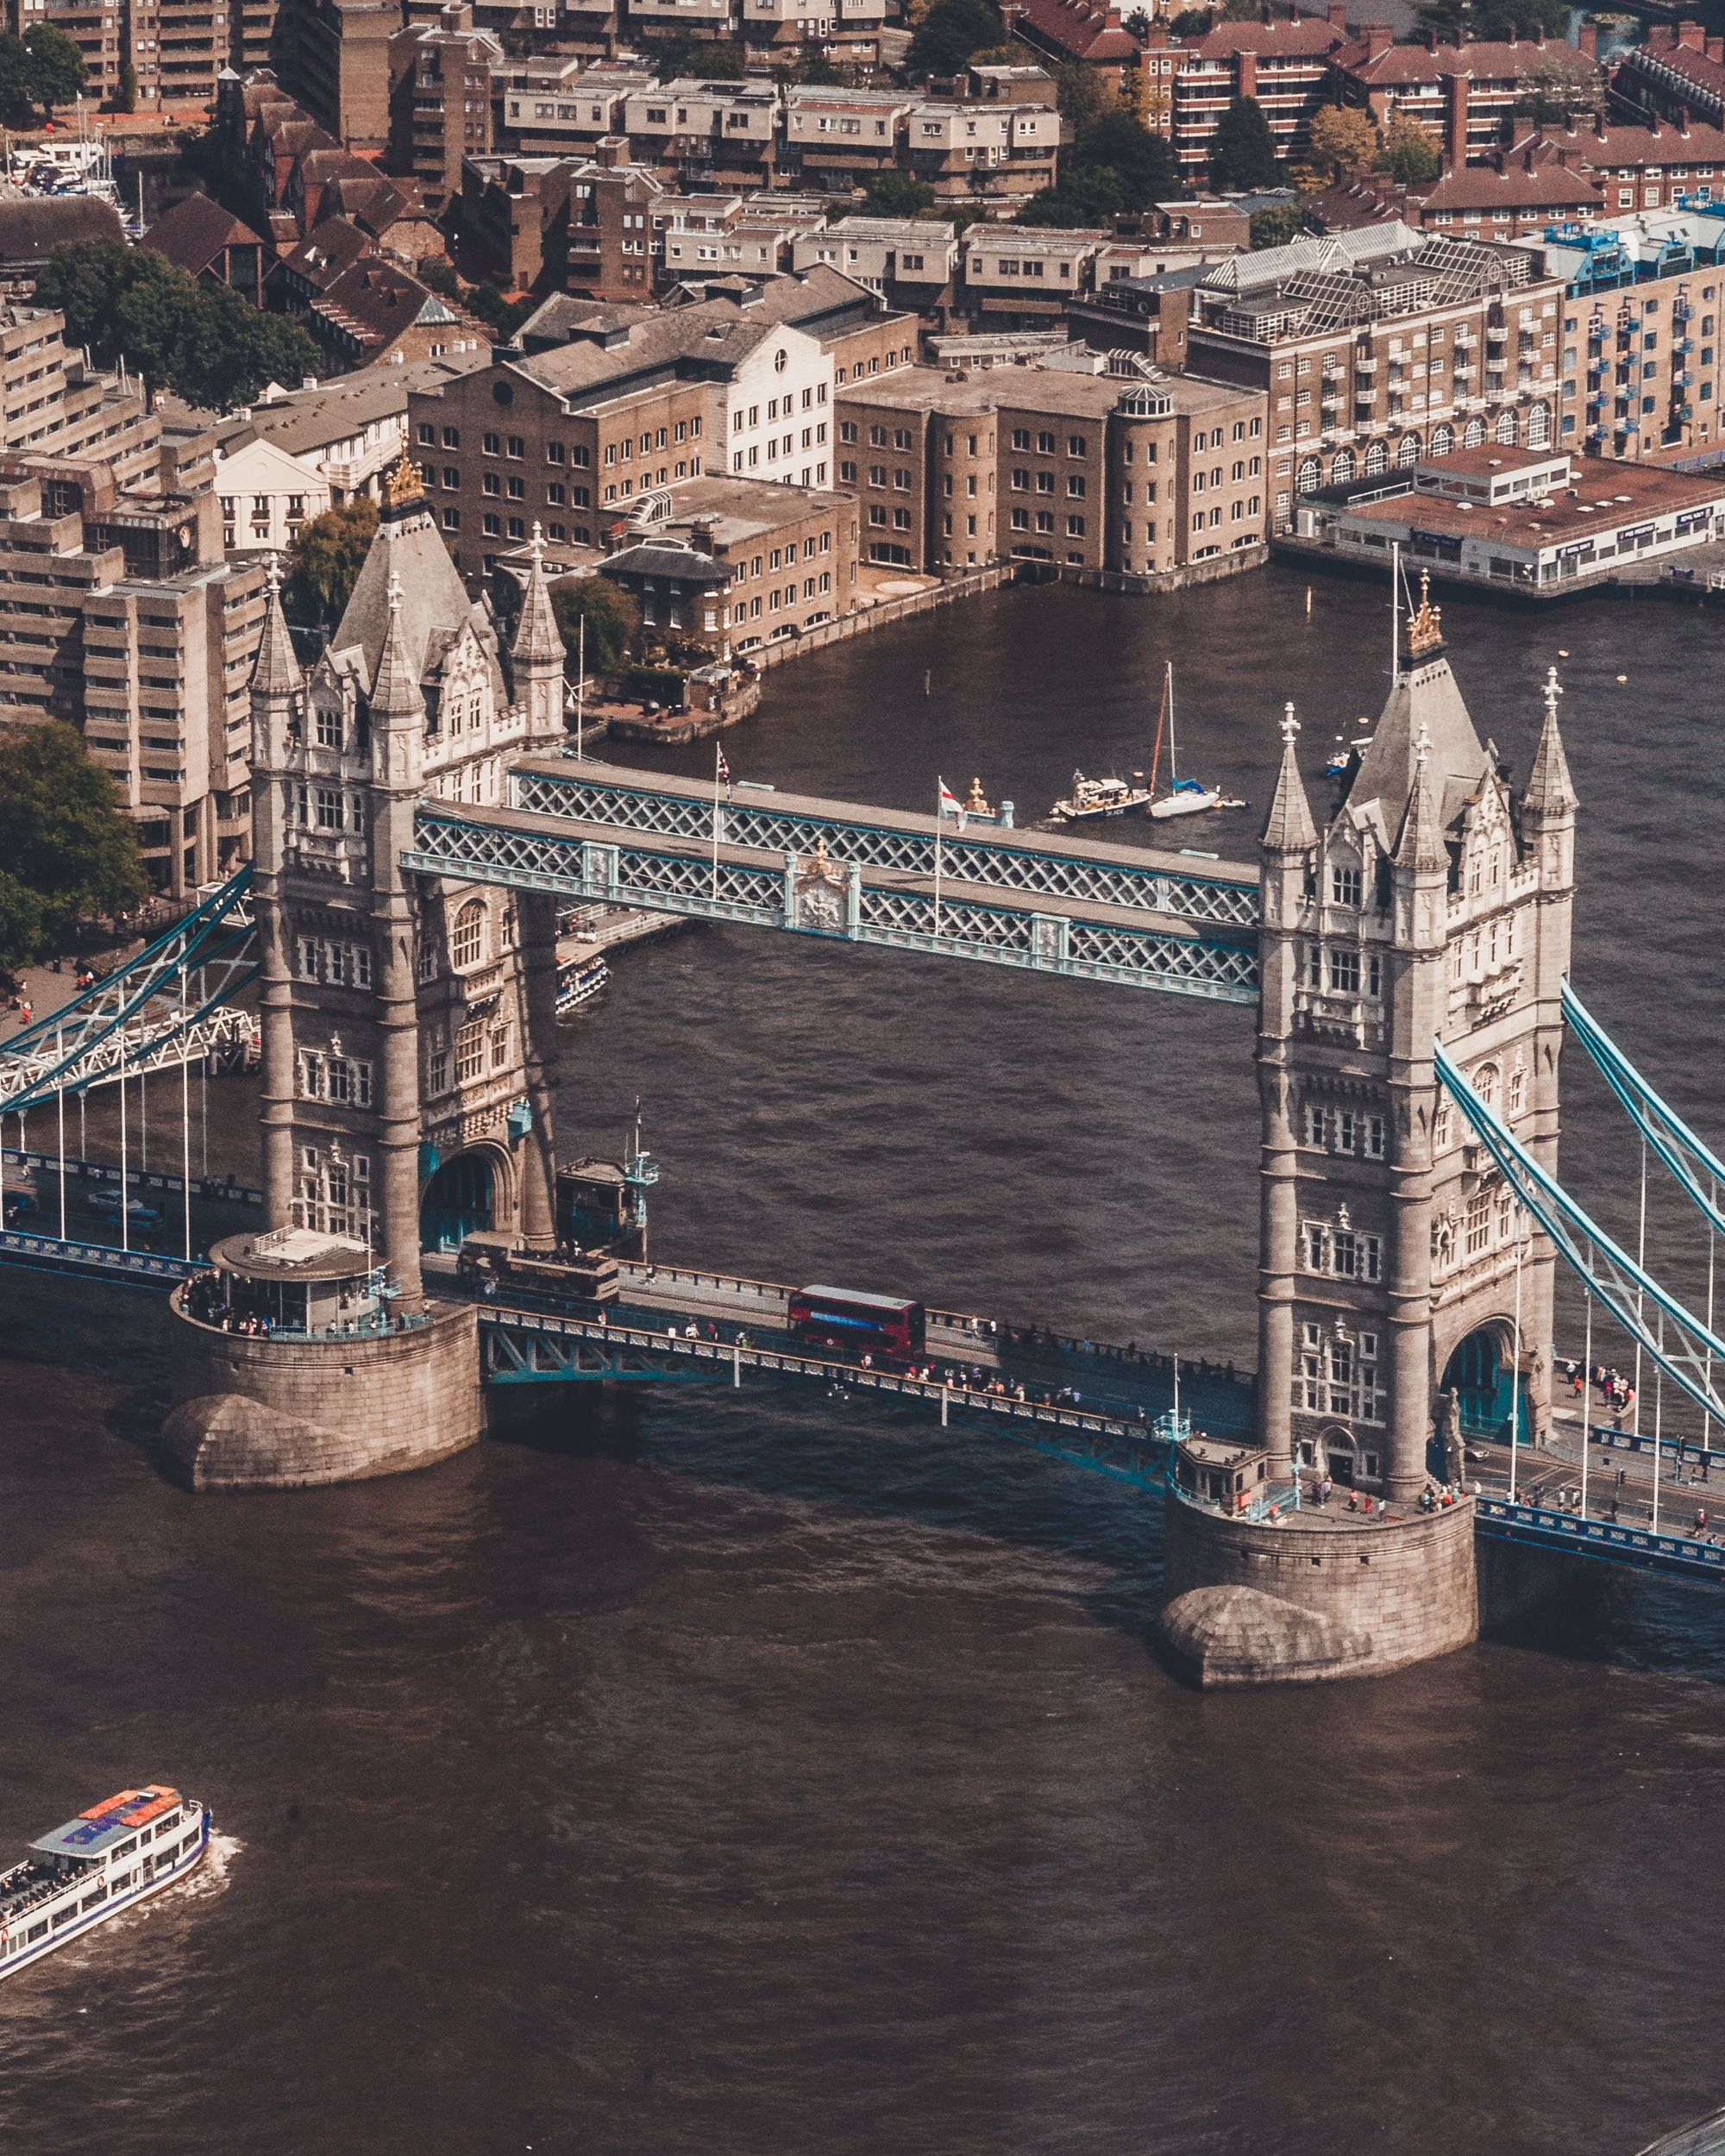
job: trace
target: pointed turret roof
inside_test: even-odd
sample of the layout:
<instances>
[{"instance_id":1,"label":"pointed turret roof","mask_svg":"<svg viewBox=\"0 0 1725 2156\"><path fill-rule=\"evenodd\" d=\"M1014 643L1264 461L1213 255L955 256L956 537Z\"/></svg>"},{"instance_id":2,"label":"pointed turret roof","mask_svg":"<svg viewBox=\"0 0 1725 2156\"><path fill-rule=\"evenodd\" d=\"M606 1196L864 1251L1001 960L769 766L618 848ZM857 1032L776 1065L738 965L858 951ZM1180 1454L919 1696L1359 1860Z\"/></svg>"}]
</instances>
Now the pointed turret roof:
<instances>
[{"instance_id":1,"label":"pointed turret roof","mask_svg":"<svg viewBox=\"0 0 1725 2156\"><path fill-rule=\"evenodd\" d=\"M1408 624L1406 664L1402 665L1346 795L1346 809L1357 822L1374 824L1380 843L1388 848L1403 824L1413 793L1419 744L1425 742L1430 780L1441 827L1446 827L1478 786L1486 755L1443 650L1439 610L1429 601L1428 580L1422 577L1421 605Z\"/></svg>"},{"instance_id":2,"label":"pointed turret roof","mask_svg":"<svg viewBox=\"0 0 1725 2156\"><path fill-rule=\"evenodd\" d=\"M1415 743L1414 766L1408 801L1395 856L1397 867L1420 874L1448 870L1448 857L1444 838L1445 824L1432 773L1430 736L1423 729Z\"/></svg>"},{"instance_id":3,"label":"pointed turret roof","mask_svg":"<svg viewBox=\"0 0 1725 2156\"><path fill-rule=\"evenodd\" d=\"M1523 804L1524 809L1554 816L1572 813L1579 801L1571 780L1557 716L1558 700L1563 693L1554 665L1549 668L1544 693L1546 713Z\"/></svg>"},{"instance_id":4,"label":"pointed turret roof","mask_svg":"<svg viewBox=\"0 0 1725 2156\"><path fill-rule=\"evenodd\" d=\"M523 605L510 655L518 665L561 667L565 649L543 569L542 528L536 521L532 527L531 559Z\"/></svg>"},{"instance_id":5,"label":"pointed turret roof","mask_svg":"<svg viewBox=\"0 0 1725 2156\"><path fill-rule=\"evenodd\" d=\"M1316 844L1317 833L1295 756L1295 742L1300 727L1291 700L1286 706L1282 729L1283 749L1276 790L1261 840L1264 849L1274 851L1298 851Z\"/></svg>"},{"instance_id":6,"label":"pointed turret roof","mask_svg":"<svg viewBox=\"0 0 1725 2156\"><path fill-rule=\"evenodd\" d=\"M374 685L389 621L391 580L399 581L401 630L416 683L430 679L438 661L463 629L471 626L495 658L495 636L488 618L470 599L425 504L417 468L405 457L386 480L377 531L329 649L333 661L357 653L364 682Z\"/></svg>"},{"instance_id":7,"label":"pointed turret roof","mask_svg":"<svg viewBox=\"0 0 1725 2156\"><path fill-rule=\"evenodd\" d=\"M292 646L281 602L279 564L273 555L267 577L266 612L262 636L252 678L252 688L265 694L281 695L294 693L303 686L303 674Z\"/></svg>"},{"instance_id":8,"label":"pointed turret roof","mask_svg":"<svg viewBox=\"0 0 1725 2156\"><path fill-rule=\"evenodd\" d=\"M392 576L386 594L386 625L373 683L370 704L373 723L392 717L409 717L423 721L425 708L417 671L409 649L404 624L403 591L398 578Z\"/></svg>"}]
</instances>

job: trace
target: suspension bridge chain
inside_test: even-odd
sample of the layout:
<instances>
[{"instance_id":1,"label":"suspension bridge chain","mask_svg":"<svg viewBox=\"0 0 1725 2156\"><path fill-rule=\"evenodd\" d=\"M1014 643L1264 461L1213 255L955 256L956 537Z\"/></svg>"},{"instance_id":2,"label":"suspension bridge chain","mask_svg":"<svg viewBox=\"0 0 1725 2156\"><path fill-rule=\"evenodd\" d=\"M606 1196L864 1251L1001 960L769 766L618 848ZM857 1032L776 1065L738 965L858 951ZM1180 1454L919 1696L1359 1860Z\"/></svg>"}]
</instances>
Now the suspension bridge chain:
<instances>
[{"instance_id":1,"label":"suspension bridge chain","mask_svg":"<svg viewBox=\"0 0 1725 2156\"><path fill-rule=\"evenodd\" d=\"M1576 1201L1512 1137L1440 1044L1433 1047L1437 1078L1499 1169L1517 1200L1543 1230L1584 1287L1686 1395L1709 1416L1725 1422L1725 1400L1714 1383L1715 1365L1725 1367L1725 1344L1598 1228ZM1659 1314L1659 1324L1649 1323L1649 1310Z\"/></svg>"},{"instance_id":2,"label":"suspension bridge chain","mask_svg":"<svg viewBox=\"0 0 1725 2156\"><path fill-rule=\"evenodd\" d=\"M245 1044L251 1038L255 1021L233 1000L256 975L259 966L248 865L142 950L55 1012L0 1044L0 1113L24 1112L66 1090L77 1092Z\"/></svg>"},{"instance_id":3,"label":"suspension bridge chain","mask_svg":"<svg viewBox=\"0 0 1725 2156\"><path fill-rule=\"evenodd\" d=\"M1647 1141L1716 1232L1725 1234L1725 1212L1721 1212L1721 1194L1725 1189L1725 1167L1652 1087L1597 1023L1565 981L1562 991L1562 1011L1573 1035L1592 1061Z\"/></svg>"}]
</instances>

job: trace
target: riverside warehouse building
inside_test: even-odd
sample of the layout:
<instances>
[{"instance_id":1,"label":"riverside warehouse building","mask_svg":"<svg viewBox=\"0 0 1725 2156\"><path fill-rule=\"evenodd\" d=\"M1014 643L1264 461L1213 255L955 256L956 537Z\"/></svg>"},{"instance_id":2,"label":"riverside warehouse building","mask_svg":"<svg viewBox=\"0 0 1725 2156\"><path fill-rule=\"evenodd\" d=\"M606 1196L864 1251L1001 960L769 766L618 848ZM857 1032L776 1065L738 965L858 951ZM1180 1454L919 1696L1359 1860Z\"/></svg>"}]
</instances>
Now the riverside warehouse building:
<instances>
[{"instance_id":1,"label":"riverside warehouse building","mask_svg":"<svg viewBox=\"0 0 1725 2156\"><path fill-rule=\"evenodd\" d=\"M1305 552L1314 544L1337 560L1383 563L1398 542L1405 561L1453 580L1542 592L1575 586L1634 562L1681 552L1725 535L1725 471L1697 475L1649 466L1493 445L1460 452L1302 499L1295 531Z\"/></svg>"}]
</instances>

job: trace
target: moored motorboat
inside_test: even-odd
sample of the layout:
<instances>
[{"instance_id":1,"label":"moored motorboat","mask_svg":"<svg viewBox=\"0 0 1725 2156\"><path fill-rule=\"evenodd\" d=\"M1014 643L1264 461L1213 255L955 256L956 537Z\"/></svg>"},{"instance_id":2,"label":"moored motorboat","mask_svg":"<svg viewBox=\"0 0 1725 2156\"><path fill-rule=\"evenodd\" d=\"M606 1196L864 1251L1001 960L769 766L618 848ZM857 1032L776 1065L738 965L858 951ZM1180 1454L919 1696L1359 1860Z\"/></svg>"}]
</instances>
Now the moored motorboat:
<instances>
[{"instance_id":1,"label":"moored motorboat","mask_svg":"<svg viewBox=\"0 0 1725 2156\"><path fill-rule=\"evenodd\" d=\"M1075 769L1069 796L1054 803L1051 812L1056 818L1070 823L1098 820L1119 816L1146 805L1151 798L1142 772L1134 772L1132 785L1117 777L1091 780Z\"/></svg>"}]
</instances>

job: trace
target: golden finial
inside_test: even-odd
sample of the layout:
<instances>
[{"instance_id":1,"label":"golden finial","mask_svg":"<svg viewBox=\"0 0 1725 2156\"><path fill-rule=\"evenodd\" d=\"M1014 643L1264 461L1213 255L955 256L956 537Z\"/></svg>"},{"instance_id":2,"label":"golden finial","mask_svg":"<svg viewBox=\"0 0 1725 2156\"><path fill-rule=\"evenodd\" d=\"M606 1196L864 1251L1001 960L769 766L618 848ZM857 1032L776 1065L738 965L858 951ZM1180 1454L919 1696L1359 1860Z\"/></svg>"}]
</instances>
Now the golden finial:
<instances>
[{"instance_id":1,"label":"golden finial","mask_svg":"<svg viewBox=\"0 0 1725 2156\"><path fill-rule=\"evenodd\" d=\"M411 461L404 447L398 461L386 477L383 485L384 499L386 506L398 506L423 498L423 476L420 467Z\"/></svg>"},{"instance_id":2,"label":"golden finial","mask_svg":"<svg viewBox=\"0 0 1725 2156\"><path fill-rule=\"evenodd\" d=\"M1421 576L1421 602L1409 624L1407 638L1407 649L1409 657L1419 657L1441 648L1440 609L1432 604L1429 596L1429 571L1422 569Z\"/></svg>"}]
</instances>

